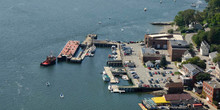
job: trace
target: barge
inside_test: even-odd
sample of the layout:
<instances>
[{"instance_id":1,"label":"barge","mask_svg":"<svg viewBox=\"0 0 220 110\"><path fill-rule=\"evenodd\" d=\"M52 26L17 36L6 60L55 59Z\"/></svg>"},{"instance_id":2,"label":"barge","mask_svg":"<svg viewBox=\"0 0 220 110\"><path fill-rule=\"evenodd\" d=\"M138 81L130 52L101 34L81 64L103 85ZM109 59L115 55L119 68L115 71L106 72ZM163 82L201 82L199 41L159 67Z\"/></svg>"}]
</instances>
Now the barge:
<instances>
[{"instance_id":1,"label":"barge","mask_svg":"<svg viewBox=\"0 0 220 110\"><path fill-rule=\"evenodd\" d=\"M73 56L74 58L74 56L76 53L79 47L80 43L79 41L73 41L71 40L67 42L63 49L57 57L57 60L60 61L67 61L71 59Z\"/></svg>"}]
</instances>

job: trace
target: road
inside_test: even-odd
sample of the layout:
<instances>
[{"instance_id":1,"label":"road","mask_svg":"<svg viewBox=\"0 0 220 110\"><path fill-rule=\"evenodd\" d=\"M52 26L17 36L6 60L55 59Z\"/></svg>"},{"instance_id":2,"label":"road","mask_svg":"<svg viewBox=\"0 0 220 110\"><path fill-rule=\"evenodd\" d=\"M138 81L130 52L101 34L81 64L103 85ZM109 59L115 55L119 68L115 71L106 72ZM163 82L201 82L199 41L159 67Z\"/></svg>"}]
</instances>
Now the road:
<instances>
[{"instance_id":1,"label":"road","mask_svg":"<svg viewBox=\"0 0 220 110\"><path fill-rule=\"evenodd\" d=\"M185 90L183 91L188 93L193 97L194 97L202 101L202 102L210 107L209 110L218 110L215 108L205 100L206 99L201 98L195 94L191 91L190 91Z\"/></svg>"},{"instance_id":2,"label":"road","mask_svg":"<svg viewBox=\"0 0 220 110\"><path fill-rule=\"evenodd\" d=\"M187 43L191 44L189 43L192 43L192 36L198 33L188 33L190 34L186 34L185 39L187 42Z\"/></svg>"}]
</instances>

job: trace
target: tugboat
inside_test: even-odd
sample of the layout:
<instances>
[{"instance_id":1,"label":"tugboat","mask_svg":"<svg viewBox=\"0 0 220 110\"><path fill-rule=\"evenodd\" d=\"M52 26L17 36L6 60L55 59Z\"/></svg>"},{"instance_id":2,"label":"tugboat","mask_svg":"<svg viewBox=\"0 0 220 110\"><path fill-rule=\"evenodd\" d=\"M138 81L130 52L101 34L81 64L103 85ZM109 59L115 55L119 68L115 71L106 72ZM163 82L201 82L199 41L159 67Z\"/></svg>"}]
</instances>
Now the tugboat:
<instances>
[{"instance_id":1,"label":"tugboat","mask_svg":"<svg viewBox=\"0 0 220 110\"><path fill-rule=\"evenodd\" d=\"M51 54L51 55L46 57L48 58L39 65L43 66L47 66L54 65L56 62L56 57Z\"/></svg>"}]
</instances>

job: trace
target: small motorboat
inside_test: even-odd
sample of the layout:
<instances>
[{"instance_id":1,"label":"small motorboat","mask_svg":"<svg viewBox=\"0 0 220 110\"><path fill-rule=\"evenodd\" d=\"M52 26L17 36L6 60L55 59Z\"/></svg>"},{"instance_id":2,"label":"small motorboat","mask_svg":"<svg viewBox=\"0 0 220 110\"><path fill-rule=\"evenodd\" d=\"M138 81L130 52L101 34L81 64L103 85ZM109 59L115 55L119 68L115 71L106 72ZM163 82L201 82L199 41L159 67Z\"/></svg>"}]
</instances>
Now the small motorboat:
<instances>
[{"instance_id":1,"label":"small motorboat","mask_svg":"<svg viewBox=\"0 0 220 110\"><path fill-rule=\"evenodd\" d=\"M122 33L124 30L122 27L121 29Z\"/></svg>"},{"instance_id":2,"label":"small motorboat","mask_svg":"<svg viewBox=\"0 0 220 110\"><path fill-rule=\"evenodd\" d=\"M50 86L50 82L48 82L47 81L46 86Z\"/></svg>"},{"instance_id":3,"label":"small motorboat","mask_svg":"<svg viewBox=\"0 0 220 110\"><path fill-rule=\"evenodd\" d=\"M147 11L147 8L144 8L144 11Z\"/></svg>"},{"instance_id":4,"label":"small motorboat","mask_svg":"<svg viewBox=\"0 0 220 110\"><path fill-rule=\"evenodd\" d=\"M100 22L99 20L98 24L102 24L101 20Z\"/></svg>"},{"instance_id":5,"label":"small motorboat","mask_svg":"<svg viewBox=\"0 0 220 110\"><path fill-rule=\"evenodd\" d=\"M61 92L60 97L60 98L64 98L64 96Z\"/></svg>"},{"instance_id":6,"label":"small motorboat","mask_svg":"<svg viewBox=\"0 0 220 110\"><path fill-rule=\"evenodd\" d=\"M197 4L193 3L192 2L191 7L196 7L196 5Z\"/></svg>"},{"instance_id":7,"label":"small motorboat","mask_svg":"<svg viewBox=\"0 0 220 110\"><path fill-rule=\"evenodd\" d=\"M160 4L162 4L162 0L160 0Z\"/></svg>"}]
</instances>

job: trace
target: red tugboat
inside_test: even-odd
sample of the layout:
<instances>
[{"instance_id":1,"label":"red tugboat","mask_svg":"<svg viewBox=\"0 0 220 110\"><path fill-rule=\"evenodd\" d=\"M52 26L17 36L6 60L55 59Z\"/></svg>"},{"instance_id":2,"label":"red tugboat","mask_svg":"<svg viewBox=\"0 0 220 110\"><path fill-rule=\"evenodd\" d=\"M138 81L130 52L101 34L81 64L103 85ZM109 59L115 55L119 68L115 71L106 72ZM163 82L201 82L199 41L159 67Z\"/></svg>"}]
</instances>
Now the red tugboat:
<instances>
[{"instance_id":1,"label":"red tugboat","mask_svg":"<svg viewBox=\"0 0 220 110\"><path fill-rule=\"evenodd\" d=\"M56 57L51 54L51 55L46 57L48 58L39 65L43 66L47 66L54 65L56 62Z\"/></svg>"}]
</instances>

